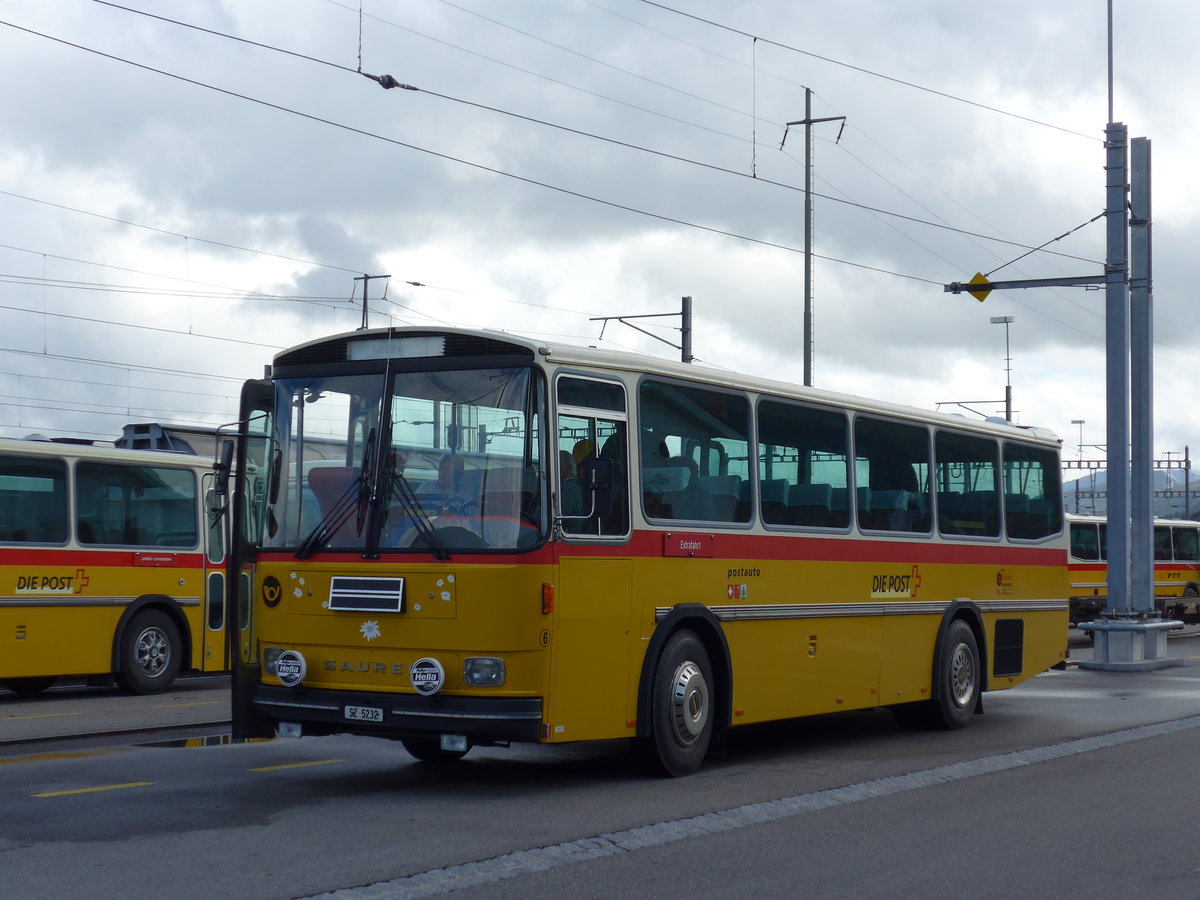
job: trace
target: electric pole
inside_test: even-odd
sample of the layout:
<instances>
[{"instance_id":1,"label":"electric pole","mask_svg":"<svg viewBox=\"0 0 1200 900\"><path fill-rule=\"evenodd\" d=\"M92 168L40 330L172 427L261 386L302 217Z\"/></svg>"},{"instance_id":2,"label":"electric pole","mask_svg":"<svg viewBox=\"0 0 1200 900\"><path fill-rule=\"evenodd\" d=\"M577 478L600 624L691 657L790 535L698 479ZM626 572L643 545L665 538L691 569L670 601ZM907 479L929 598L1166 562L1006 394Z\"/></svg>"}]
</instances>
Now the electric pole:
<instances>
[{"instance_id":1,"label":"electric pole","mask_svg":"<svg viewBox=\"0 0 1200 900\"><path fill-rule=\"evenodd\" d=\"M813 344L812 234L813 216L812 190L813 186L812 135L812 126L818 122L841 121L843 130L846 116L813 118L811 111L812 89L805 87L805 119L786 123L787 127L805 125L805 192L804 233L805 244L804 261L803 342L804 347L803 384L812 387L812 372L814 351ZM785 128L784 141L788 132ZM842 135L839 129L838 141Z\"/></svg>"}]
</instances>

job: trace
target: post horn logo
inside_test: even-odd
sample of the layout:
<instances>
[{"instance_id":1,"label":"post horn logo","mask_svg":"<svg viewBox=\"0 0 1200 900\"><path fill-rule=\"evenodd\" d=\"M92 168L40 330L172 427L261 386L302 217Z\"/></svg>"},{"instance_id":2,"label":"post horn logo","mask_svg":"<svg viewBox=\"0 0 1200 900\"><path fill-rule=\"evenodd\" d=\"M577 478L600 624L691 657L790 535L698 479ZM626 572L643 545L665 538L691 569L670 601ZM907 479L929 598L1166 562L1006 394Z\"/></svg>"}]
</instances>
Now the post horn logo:
<instances>
[{"instance_id":1,"label":"post horn logo","mask_svg":"<svg viewBox=\"0 0 1200 900\"><path fill-rule=\"evenodd\" d=\"M275 608L281 601L283 594L282 587L279 581L273 576L268 576L263 580L261 591L264 604L270 608Z\"/></svg>"}]
</instances>

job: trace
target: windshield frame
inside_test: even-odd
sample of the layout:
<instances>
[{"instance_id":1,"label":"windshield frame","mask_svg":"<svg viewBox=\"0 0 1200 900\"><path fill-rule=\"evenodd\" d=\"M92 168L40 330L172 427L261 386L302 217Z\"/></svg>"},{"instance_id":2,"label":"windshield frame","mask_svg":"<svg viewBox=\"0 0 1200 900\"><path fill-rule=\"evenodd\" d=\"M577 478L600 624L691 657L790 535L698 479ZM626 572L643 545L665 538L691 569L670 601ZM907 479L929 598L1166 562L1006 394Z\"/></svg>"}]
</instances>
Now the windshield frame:
<instances>
[{"instance_id":1,"label":"windshield frame","mask_svg":"<svg viewBox=\"0 0 1200 900\"><path fill-rule=\"evenodd\" d=\"M545 372L529 360L490 356L469 358L376 359L276 368L272 377L275 395L273 484L264 493L262 548L272 551L292 551L300 558L329 553L375 558L383 554L430 554L441 560L453 553L521 554L544 545L552 533L547 452L549 409ZM468 470L479 491L476 508L449 510L415 498L426 493L439 464L456 455L450 466ZM422 404L454 413L454 421L413 420L412 407ZM310 429L304 421L322 406L333 409L326 434ZM515 477L510 511L500 505L501 490L484 493L482 486L503 484ZM313 472L321 468L327 487L318 495L313 486ZM496 439L507 446L508 454L488 449ZM442 383L459 386L458 392L437 393ZM406 517L407 529L396 528L397 515ZM415 440L414 426L427 427Z\"/></svg>"}]
</instances>

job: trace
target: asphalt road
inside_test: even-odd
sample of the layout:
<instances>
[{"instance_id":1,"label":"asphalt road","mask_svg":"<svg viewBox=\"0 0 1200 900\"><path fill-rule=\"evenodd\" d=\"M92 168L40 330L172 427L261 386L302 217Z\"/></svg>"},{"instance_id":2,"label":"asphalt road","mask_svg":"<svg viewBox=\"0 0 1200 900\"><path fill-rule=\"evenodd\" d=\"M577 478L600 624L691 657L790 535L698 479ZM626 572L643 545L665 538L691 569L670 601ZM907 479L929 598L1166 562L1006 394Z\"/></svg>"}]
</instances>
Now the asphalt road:
<instances>
[{"instance_id":1,"label":"asphalt road","mask_svg":"<svg viewBox=\"0 0 1200 900\"><path fill-rule=\"evenodd\" d=\"M961 733L904 732L886 712L852 713L736 730L725 753L688 778L671 780L643 776L618 742L554 747L477 748L457 765L441 768L413 762L397 745L373 739L337 737L231 744L214 735L207 741L97 739L98 746L39 745L36 752L0 746L0 898L300 898L334 891L341 900L427 896L458 890L476 897L575 896L733 897L797 895L812 897L1065 897L1200 896L1200 865L1192 849L1200 792L1189 772L1200 753L1200 641L1193 634L1169 641L1179 667L1129 674L1069 668L985 697L985 713ZM223 683L181 682L176 691L153 698L128 698L107 690L58 688L34 702L0 694L0 741L17 731L120 721L141 703L157 716L208 715L222 702ZM1075 643L1071 658L1086 658L1090 649Z\"/></svg>"}]
</instances>

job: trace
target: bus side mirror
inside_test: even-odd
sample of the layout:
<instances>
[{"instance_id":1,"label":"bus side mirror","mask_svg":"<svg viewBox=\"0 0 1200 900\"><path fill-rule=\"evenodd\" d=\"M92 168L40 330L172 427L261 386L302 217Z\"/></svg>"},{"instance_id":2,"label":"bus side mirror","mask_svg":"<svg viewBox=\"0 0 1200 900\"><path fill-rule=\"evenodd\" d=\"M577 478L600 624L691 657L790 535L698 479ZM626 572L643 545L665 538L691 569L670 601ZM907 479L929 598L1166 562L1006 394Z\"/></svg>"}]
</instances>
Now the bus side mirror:
<instances>
[{"instance_id":1,"label":"bus side mirror","mask_svg":"<svg viewBox=\"0 0 1200 900\"><path fill-rule=\"evenodd\" d=\"M608 457L590 457L580 462L578 480L583 491L591 496L589 517L595 516L604 517L612 514L614 490L613 486L615 470L614 460Z\"/></svg>"},{"instance_id":2,"label":"bus side mirror","mask_svg":"<svg viewBox=\"0 0 1200 900\"><path fill-rule=\"evenodd\" d=\"M215 479L214 484L214 490L217 495L224 497L227 493L235 446L234 441L226 440L221 444L219 460L214 464Z\"/></svg>"}]
</instances>

